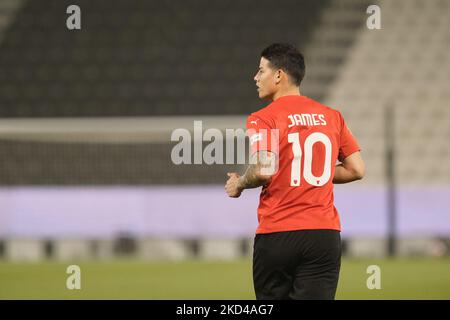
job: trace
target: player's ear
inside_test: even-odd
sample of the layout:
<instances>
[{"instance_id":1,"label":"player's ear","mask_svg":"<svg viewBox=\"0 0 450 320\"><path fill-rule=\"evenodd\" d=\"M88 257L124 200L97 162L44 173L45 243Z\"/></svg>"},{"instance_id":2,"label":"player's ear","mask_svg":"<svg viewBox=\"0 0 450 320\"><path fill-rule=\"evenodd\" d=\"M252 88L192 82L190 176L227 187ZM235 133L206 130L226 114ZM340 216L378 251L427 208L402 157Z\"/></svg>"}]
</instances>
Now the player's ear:
<instances>
[{"instance_id":1,"label":"player's ear","mask_svg":"<svg viewBox=\"0 0 450 320\"><path fill-rule=\"evenodd\" d=\"M275 74L275 80L276 84L280 83L282 75L282 72L284 72L280 69L278 69Z\"/></svg>"}]
</instances>

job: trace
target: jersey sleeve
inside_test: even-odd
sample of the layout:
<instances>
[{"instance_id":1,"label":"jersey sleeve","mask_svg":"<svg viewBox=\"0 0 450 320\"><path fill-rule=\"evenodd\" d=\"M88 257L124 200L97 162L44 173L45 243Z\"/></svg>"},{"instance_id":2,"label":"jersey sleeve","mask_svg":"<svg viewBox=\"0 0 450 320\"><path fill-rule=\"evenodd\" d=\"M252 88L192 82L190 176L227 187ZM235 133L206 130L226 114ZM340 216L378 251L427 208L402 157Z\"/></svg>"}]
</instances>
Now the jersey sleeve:
<instances>
[{"instance_id":1,"label":"jersey sleeve","mask_svg":"<svg viewBox=\"0 0 450 320\"><path fill-rule=\"evenodd\" d=\"M340 143L339 151L339 155L338 157L339 161L342 161L349 156L354 153L361 150L359 145L356 139L348 127L342 115L340 115L341 119Z\"/></svg>"},{"instance_id":2,"label":"jersey sleeve","mask_svg":"<svg viewBox=\"0 0 450 320\"><path fill-rule=\"evenodd\" d=\"M278 147L278 141L276 141L277 136L276 131L270 124L270 121L259 116L252 114L247 119L247 123L246 125L248 138L249 136L250 151L252 155L256 152L261 151L269 151L277 153Z\"/></svg>"}]
</instances>

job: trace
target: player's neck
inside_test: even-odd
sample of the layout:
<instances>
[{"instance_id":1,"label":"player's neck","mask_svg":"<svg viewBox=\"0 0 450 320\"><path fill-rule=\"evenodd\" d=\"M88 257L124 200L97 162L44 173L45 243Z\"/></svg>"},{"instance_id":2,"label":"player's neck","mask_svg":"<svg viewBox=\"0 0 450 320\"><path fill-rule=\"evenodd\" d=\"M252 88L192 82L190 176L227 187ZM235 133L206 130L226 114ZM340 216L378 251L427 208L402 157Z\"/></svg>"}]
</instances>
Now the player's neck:
<instances>
[{"instance_id":1,"label":"player's neck","mask_svg":"<svg viewBox=\"0 0 450 320\"><path fill-rule=\"evenodd\" d=\"M284 89L280 89L280 90L276 92L272 98L272 101L274 101L282 97L287 96L296 96L294 95L300 96L301 94L301 93L298 87L291 87Z\"/></svg>"}]
</instances>

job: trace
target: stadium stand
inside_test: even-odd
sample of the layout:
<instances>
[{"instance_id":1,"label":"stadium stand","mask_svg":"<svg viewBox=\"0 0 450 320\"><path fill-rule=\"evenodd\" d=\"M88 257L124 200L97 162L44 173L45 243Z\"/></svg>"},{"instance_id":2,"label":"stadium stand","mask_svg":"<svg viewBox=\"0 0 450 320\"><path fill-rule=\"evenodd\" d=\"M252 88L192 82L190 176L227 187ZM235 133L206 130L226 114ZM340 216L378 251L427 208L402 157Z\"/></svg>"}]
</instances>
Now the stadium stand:
<instances>
[{"instance_id":1,"label":"stadium stand","mask_svg":"<svg viewBox=\"0 0 450 320\"><path fill-rule=\"evenodd\" d=\"M142 0L122 1L70 1L48 0L44 6L35 1L27 1L5 33L0 48L0 67L4 70L0 78L0 117L65 117L212 114L245 114L261 108L261 104L255 97L255 87L252 79L258 65L258 55L267 44L274 41L291 41L303 48L307 47L311 33L317 23L322 9L328 0L300 2L291 0L276 2L265 0L255 3L249 0L237 1L213 0L205 7L201 0L151 2ZM71 32L65 28L66 8L70 4L77 4L84 9L82 30Z\"/></svg>"}]
</instances>

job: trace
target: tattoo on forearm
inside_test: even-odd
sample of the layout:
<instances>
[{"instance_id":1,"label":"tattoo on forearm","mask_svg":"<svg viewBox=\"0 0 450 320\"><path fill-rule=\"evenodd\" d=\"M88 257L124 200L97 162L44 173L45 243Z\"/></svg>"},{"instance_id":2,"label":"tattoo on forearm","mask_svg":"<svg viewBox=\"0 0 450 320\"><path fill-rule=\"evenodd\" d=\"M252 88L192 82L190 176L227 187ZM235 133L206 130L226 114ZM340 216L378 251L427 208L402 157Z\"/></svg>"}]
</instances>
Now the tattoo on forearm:
<instances>
[{"instance_id":1,"label":"tattoo on forearm","mask_svg":"<svg viewBox=\"0 0 450 320\"><path fill-rule=\"evenodd\" d=\"M261 171L264 168L268 168L272 166L272 161L276 160L272 152L265 151L261 151L256 153L252 159L251 163L248 167L244 175L240 179L240 184L241 188L245 189L254 188L261 186L267 183L269 176L262 176Z\"/></svg>"},{"instance_id":2,"label":"tattoo on forearm","mask_svg":"<svg viewBox=\"0 0 450 320\"><path fill-rule=\"evenodd\" d=\"M261 181L260 176L259 178L258 173L260 169L258 164L250 164L247 169L245 173L241 178L240 181L240 186L244 189L251 188L255 188L260 186L266 181Z\"/></svg>"}]
</instances>

